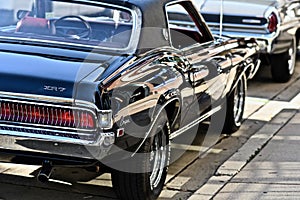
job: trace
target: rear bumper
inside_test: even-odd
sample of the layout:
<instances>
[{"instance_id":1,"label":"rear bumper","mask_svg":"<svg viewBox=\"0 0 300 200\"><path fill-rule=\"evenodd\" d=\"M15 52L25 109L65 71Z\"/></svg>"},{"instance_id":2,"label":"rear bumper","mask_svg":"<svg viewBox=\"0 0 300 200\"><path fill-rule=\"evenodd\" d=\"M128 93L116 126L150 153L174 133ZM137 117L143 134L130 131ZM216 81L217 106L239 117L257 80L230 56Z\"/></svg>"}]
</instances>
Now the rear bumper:
<instances>
[{"instance_id":1,"label":"rear bumper","mask_svg":"<svg viewBox=\"0 0 300 200\"><path fill-rule=\"evenodd\" d=\"M273 46L274 40L275 40L277 35L275 34L263 34L249 33L239 32L227 31L223 31L222 34L223 35L230 37L237 38L255 38L257 42L261 53L272 53ZM212 31L214 35L218 35L219 33L219 31Z\"/></svg>"},{"instance_id":2,"label":"rear bumper","mask_svg":"<svg viewBox=\"0 0 300 200\"><path fill-rule=\"evenodd\" d=\"M259 44L260 52L263 53L272 53L272 52L274 48L273 46L277 37L281 34L279 30L279 28L276 32L270 33L268 33L266 27L264 26L249 26L238 24L228 24L224 23L223 26L222 35L229 36L227 37L242 38L254 38L256 39L258 44ZM218 23L209 23L208 21L208 24L214 34L216 35L220 34L219 29L220 31L220 24Z\"/></svg>"},{"instance_id":3,"label":"rear bumper","mask_svg":"<svg viewBox=\"0 0 300 200\"><path fill-rule=\"evenodd\" d=\"M252 38L256 39L257 42L259 47L259 52L265 54L277 54L285 52L288 50L294 37L294 35L291 31L291 33L286 30L282 30L272 33L266 34L268 33L256 33L246 32L230 31L222 30L222 35L235 38ZM219 34L219 30L212 30L213 34L217 35Z\"/></svg>"},{"instance_id":4,"label":"rear bumper","mask_svg":"<svg viewBox=\"0 0 300 200\"><path fill-rule=\"evenodd\" d=\"M53 134L54 135L47 135L44 129L43 132L44 134L28 132L24 132L29 129L23 129L23 132L17 129L12 128L8 131L6 126L6 131L2 126L2 130L0 130L0 152L23 152L20 154L28 154L26 155L35 154L43 154L45 157L50 156L48 157L62 156L81 159L86 159L99 160L105 157L108 153L111 147L114 142L114 133L109 132L105 133L99 133L89 141L85 138L68 138Z\"/></svg>"}]
</instances>

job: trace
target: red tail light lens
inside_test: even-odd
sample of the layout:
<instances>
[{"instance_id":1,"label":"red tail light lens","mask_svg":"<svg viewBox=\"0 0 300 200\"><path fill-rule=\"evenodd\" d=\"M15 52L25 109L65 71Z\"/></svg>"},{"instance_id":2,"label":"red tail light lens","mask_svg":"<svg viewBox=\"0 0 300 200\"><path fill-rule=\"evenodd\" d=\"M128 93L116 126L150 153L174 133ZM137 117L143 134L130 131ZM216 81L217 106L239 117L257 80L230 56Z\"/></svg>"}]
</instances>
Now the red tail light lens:
<instances>
[{"instance_id":1,"label":"red tail light lens","mask_svg":"<svg viewBox=\"0 0 300 200\"><path fill-rule=\"evenodd\" d=\"M75 122L74 117L70 111L66 111L62 113L62 119L61 119L63 124L67 125L68 126L73 126L73 125Z\"/></svg>"},{"instance_id":2,"label":"red tail light lens","mask_svg":"<svg viewBox=\"0 0 300 200\"><path fill-rule=\"evenodd\" d=\"M268 29L270 33L275 32L277 28L278 22L277 16L273 13L268 17Z\"/></svg>"},{"instance_id":3,"label":"red tail light lens","mask_svg":"<svg viewBox=\"0 0 300 200\"><path fill-rule=\"evenodd\" d=\"M11 102L7 102L2 100L0 103L0 120L7 122L18 122L24 124L36 124L48 126L58 127L67 127L77 129L96 129L95 115L90 111L73 108L67 108L53 107L40 105L36 105L23 103Z\"/></svg>"},{"instance_id":4,"label":"red tail light lens","mask_svg":"<svg viewBox=\"0 0 300 200\"><path fill-rule=\"evenodd\" d=\"M9 119L11 115L11 110L8 104L3 104L3 106L1 106L1 114L2 112L4 116L2 117L6 120L10 120Z\"/></svg>"},{"instance_id":5,"label":"red tail light lens","mask_svg":"<svg viewBox=\"0 0 300 200\"><path fill-rule=\"evenodd\" d=\"M81 127L94 127L94 121L92 116L86 113L81 113Z\"/></svg>"}]
</instances>

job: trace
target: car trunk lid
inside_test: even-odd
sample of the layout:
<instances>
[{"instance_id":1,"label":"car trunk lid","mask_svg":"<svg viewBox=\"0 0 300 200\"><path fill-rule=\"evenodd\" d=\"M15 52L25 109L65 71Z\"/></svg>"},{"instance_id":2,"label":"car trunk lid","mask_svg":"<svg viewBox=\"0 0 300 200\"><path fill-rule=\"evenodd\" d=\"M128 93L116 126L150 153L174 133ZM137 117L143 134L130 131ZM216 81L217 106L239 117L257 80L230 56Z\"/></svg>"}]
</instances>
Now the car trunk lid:
<instances>
[{"instance_id":1,"label":"car trunk lid","mask_svg":"<svg viewBox=\"0 0 300 200\"><path fill-rule=\"evenodd\" d=\"M277 1L263 0L253 0L249 1L245 0L224 0L223 5L223 13L224 15L235 16L241 16L241 13L243 16L252 17L264 17L265 12L268 7L273 5ZM206 14L208 13L213 14L220 14L221 5L221 1L217 0L208 0L203 4L201 9L201 13Z\"/></svg>"},{"instance_id":2,"label":"car trunk lid","mask_svg":"<svg viewBox=\"0 0 300 200\"><path fill-rule=\"evenodd\" d=\"M93 61L89 60L89 54L85 54L87 59L66 57L51 54L39 54L27 51L28 52L16 51L12 52L5 49L0 49L0 91L4 92L21 93L37 95L42 95L59 97L70 98L74 97L76 90L76 85L95 70L101 75L105 69L103 66L111 60L112 56L105 56L101 55L101 60Z\"/></svg>"}]
</instances>

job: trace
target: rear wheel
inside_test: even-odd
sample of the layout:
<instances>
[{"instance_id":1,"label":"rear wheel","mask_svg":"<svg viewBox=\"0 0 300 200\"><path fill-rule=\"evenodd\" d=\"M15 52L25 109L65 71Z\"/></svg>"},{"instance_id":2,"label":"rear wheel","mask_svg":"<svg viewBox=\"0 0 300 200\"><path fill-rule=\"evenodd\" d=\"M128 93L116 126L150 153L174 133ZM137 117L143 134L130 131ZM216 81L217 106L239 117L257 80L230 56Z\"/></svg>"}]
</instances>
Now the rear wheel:
<instances>
[{"instance_id":1,"label":"rear wheel","mask_svg":"<svg viewBox=\"0 0 300 200\"><path fill-rule=\"evenodd\" d=\"M234 89L231 93L227 98L226 106L226 115L223 130L224 133L230 134L236 131L240 128L242 122L245 104L246 90L246 78L244 74L239 80L236 87Z\"/></svg>"},{"instance_id":2,"label":"rear wheel","mask_svg":"<svg viewBox=\"0 0 300 200\"><path fill-rule=\"evenodd\" d=\"M114 170L112 173L112 183L117 195L120 199L129 200L137 200L142 199L149 200L156 199L159 195L163 188L167 173L168 166L170 157L170 150L169 139L170 129L166 113L161 112L151 131L151 136L146 140L138 154L143 154L139 159L132 158L132 169L136 168L138 173L130 172L125 172L118 170Z\"/></svg>"},{"instance_id":3,"label":"rear wheel","mask_svg":"<svg viewBox=\"0 0 300 200\"><path fill-rule=\"evenodd\" d=\"M271 71L273 80L277 82L281 82L281 83L289 81L293 74L295 70L296 56L297 49L296 44L295 37L291 42L291 44L287 52L283 52L285 53L271 55Z\"/></svg>"}]
</instances>

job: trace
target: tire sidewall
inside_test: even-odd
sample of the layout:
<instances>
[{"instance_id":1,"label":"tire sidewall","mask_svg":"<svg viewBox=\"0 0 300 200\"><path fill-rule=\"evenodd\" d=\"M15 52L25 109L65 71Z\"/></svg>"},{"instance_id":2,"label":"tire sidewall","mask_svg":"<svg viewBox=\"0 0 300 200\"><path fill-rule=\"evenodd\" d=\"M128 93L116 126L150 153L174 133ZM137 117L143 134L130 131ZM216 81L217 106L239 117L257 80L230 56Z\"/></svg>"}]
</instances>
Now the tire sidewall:
<instances>
[{"instance_id":1,"label":"tire sidewall","mask_svg":"<svg viewBox=\"0 0 300 200\"><path fill-rule=\"evenodd\" d=\"M230 134L236 131L240 128L243 118L245 103L247 87L247 83L246 76L242 75L238 82L236 86L227 98L226 107L226 113L224 126L223 131L223 133ZM235 106L235 98L236 94L240 94L240 92L242 93L241 98L240 96L242 105L239 106L240 110L239 111L239 116L238 120L236 120L236 116L234 108Z\"/></svg>"},{"instance_id":2,"label":"tire sidewall","mask_svg":"<svg viewBox=\"0 0 300 200\"><path fill-rule=\"evenodd\" d=\"M287 50L286 52L278 54L272 54L271 57L271 71L273 80L277 82L281 82L281 83L289 81L293 74L294 74L296 62L297 47L296 46L296 40L294 37L291 41L291 45L290 46ZM292 59L291 56L289 55L289 51L292 47L293 52ZM289 61L291 61L293 66L291 70L289 68Z\"/></svg>"}]
</instances>

